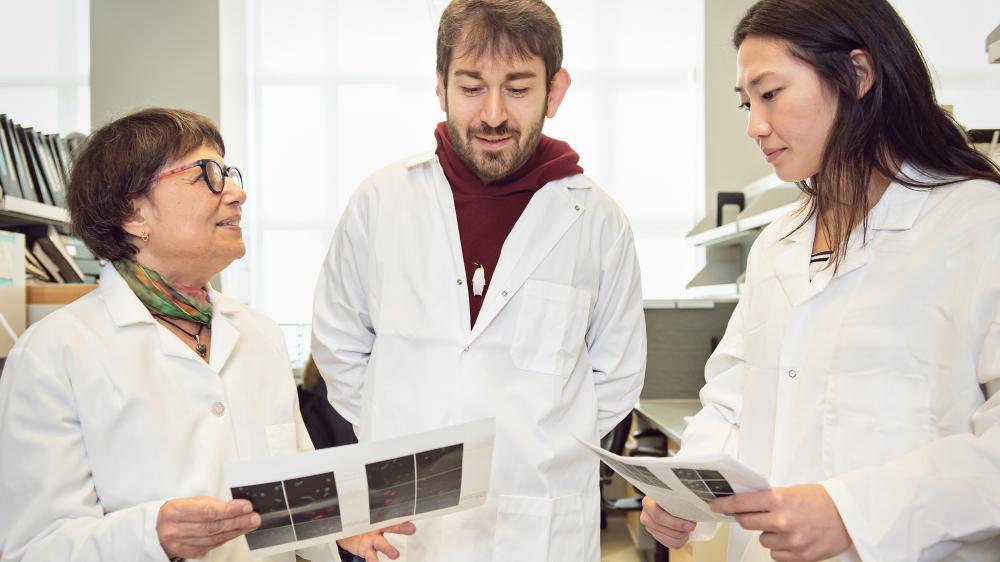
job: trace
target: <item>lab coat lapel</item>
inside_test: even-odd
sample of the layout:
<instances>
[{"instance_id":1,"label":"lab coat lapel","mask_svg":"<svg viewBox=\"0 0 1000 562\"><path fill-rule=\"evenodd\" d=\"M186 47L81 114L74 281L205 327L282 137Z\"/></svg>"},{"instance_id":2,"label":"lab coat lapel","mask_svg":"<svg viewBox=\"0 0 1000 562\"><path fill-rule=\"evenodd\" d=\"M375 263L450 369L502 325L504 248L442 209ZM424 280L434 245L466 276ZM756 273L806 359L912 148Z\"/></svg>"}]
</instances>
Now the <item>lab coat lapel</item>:
<instances>
[{"instance_id":1,"label":"lab coat lapel","mask_svg":"<svg viewBox=\"0 0 1000 562\"><path fill-rule=\"evenodd\" d=\"M812 243L815 236L816 221L814 217L796 230L790 233L778 242L779 247L775 263L775 274L785 294L792 306L796 306L815 296L826 284L810 283L809 276L809 262L811 255ZM791 223L791 229L798 225L798 218Z\"/></svg>"},{"instance_id":2,"label":"lab coat lapel","mask_svg":"<svg viewBox=\"0 0 1000 562\"><path fill-rule=\"evenodd\" d=\"M167 356L191 359L197 357L193 351L189 348L176 336L158 324L151 314L116 270L112 264L107 263L102 271L99 288L113 320L120 329L137 324L147 324L156 330L161 352Z\"/></svg>"},{"instance_id":3,"label":"lab coat lapel","mask_svg":"<svg viewBox=\"0 0 1000 562\"><path fill-rule=\"evenodd\" d=\"M138 324L147 324L152 326L157 332L161 352L166 356L198 361L202 361L200 357L178 337L164 327L161 327L110 263L104 266L101 275L99 289L114 322L120 328ZM235 348L240 334L226 317L236 313L239 308L234 302L209 288L215 312L212 325L212 346L210 360L212 369L219 373Z\"/></svg>"},{"instance_id":4,"label":"lab coat lapel","mask_svg":"<svg viewBox=\"0 0 1000 562\"><path fill-rule=\"evenodd\" d=\"M438 209L441 214L441 224L447 229L446 238L451 246L449 255L453 256L452 268L458 279L464 279L465 284L472 281L465 278L464 258L458 226L454 197L450 185L438 161L436 165L431 167L431 173L435 176L430 180L433 186ZM468 300L464 291L456 291L457 298L456 307L459 317L457 326L469 326L471 320ZM434 156L435 161L438 156Z\"/></svg>"},{"instance_id":5,"label":"lab coat lapel","mask_svg":"<svg viewBox=\"0 0 1000 562\"><path fill-rule=\"evenodd\" d=\"M776 274L792 307L801 304L823 291L833 279L847 275L867 265L873 257L873 245L880 231L907 230L911 228L923 210L929 191L925 189L914 190L894 181L889 186L879 201L869 213L867 234L863 232L864 224L858 225L852 234L846 256L835 272L831 269L823 270L809 280L809 261L816 228L815 217L780 242L781 246L776 261ZM903 171L911 176L915 175L912 168L904 166Z\"/></svg>"},{"instance_id":6,"label":"lab coat lapel","mask_svg":"<svg viewBox=\"0 0 1000 562\"><path fill-rule=\"evenodd\" d=\"M890 184L880 200L869 214L868 234L862 237L862 225L858 226L852 236L845 260L836 271L834 278L844 276L868 264L873 256L875 243L881 231L903 231L912 228L922 211L929 193L927 189L911 189L895 181ZM904 173L911 169L904 165Z\"/></svg>"},{"instance_id":7,"label":"lab coat lapel","mask_svg":"<svg viewBox=\"0 0 1000 562\"><path fill-rule=\"evenodd\" d=\"M536 192L509 235L503 245L496 270L492 278L481 310L467 343L471 343L477 339L506 305L569 229L583 214L584 206L569 195L569 189L564 182L552 182Z\"/></svg>"},{"instance_id":8,"label":"lab coat lapel","mask_svg":"<svg viewBox=\"0 0 1000 562\"><path fill-rule=\"evenodd\" d=\"M211 292L214 311L212 322L212 340L209 366L220 375L226 363L236 348L240 337L240 333L233 322L233 317L239 310L239 306L227 297L213 290Z\"/></svg>"}]
</instances>

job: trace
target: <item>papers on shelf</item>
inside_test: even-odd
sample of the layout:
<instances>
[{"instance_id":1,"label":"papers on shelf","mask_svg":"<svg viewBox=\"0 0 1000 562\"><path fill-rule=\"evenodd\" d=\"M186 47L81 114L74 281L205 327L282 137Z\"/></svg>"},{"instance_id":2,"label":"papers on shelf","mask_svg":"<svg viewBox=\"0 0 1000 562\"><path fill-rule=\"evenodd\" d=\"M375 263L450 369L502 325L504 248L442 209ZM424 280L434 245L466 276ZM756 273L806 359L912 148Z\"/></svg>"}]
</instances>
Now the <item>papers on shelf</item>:
<instances>
[{"instance_id":1,"label":"papers on shelf","mask_svg":"<svg viewBox=\"0 0 1000 562\"><path fill-rule=\"evenodd\" d=\"M262 520L261 527L245 536L254 555L267 555L315 545L400 523L469 509L484 504L489 490L496 421L491 418L388 440L259 459L228 462L224 467L225 481L234 498L250 499Z\"/></svg>"},{"instance_id":2,"label":"papers on shelf","mask_svg":"<svg viewBox=\"0 0 1000 562\"><path fill-rule=\"evenodd\" d=\"M676 517L698 522L725 522L734 520L733 516L712 512L707 505L716 498L735 494L771 489L765 478L737 460L727 455L715 455L695 456L678 459L671 457L624 457L616 455L580 440L606 464L642 492L656 501L658 505Z\"/></svg>"}]
</instances>

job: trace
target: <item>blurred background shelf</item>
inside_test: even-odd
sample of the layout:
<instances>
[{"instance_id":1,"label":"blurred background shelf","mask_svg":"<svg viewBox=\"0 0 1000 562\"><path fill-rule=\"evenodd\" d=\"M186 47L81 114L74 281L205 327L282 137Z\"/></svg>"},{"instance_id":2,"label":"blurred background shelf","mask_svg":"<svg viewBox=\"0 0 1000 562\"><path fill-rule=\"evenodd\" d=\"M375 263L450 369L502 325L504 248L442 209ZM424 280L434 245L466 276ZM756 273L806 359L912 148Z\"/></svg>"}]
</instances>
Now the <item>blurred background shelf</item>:
<instances>
[{"instance_id":1,"label":"blurred background shelf","mask_svg":"<svg viewBox=\"0 0 1000 562\"><path fill-rule=\"evenodd\" d=\"M795 184L783 181L774 174L769 174L743 187L743 189L728 197L729 201L742 195L743 208L731 221L721 225L717 225L724 213L710 212L686 235L686 241L694 246L706 248L706 264L686 285L686 294L689 298L710 299L716 302L734 302L740 298L745 280L746 262L750 247L764 228L775 220L800 208L807 197Z\"/></svg>"},{"instance_id":2,"label":"blurred background shelf","mask_svg":"<svg viewBox=\"0 0 1000 562\"><path fill-rule=\"evenodd\" d=\"M0 202L0 227L21 226L27 226L41 224L48 224L69 228L69 212L64 208L23 199L12 196L4 196Z\"/></svg>"}]
</instances>

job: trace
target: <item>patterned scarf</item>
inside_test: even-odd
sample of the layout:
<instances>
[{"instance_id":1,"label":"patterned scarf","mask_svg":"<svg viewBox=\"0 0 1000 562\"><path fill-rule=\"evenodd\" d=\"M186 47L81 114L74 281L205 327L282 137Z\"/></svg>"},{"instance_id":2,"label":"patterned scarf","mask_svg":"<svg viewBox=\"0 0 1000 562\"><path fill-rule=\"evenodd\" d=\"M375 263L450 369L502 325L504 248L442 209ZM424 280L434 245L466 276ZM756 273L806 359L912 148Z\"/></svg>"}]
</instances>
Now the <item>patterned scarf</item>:
<instances>
[{"instance_id":1,"label":"patterned scarf","mask_svg":"<svg viewBox=\"0 0 1000 562\"><path fill-rule=\"evenodd\" d=\"M113 262L116 269L143 304L154 311L167 316L190 321L210 326L213 310L206 289L191 289L172 286L156 272L128 259L122 259Z\"/></svg>"}]
</instances>

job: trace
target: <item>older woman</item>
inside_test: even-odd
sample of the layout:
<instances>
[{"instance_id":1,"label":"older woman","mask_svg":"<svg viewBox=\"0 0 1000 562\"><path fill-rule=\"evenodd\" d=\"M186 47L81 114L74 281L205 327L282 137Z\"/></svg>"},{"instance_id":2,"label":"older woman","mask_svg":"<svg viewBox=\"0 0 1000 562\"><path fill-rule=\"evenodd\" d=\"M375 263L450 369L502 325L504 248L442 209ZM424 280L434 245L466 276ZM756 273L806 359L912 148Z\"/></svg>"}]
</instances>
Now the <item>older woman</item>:
<instances>
[{"instance_id":1,"label":"older woman","mask_svg":"<svg viewBox=\"0 0 1000 562\"><path fill-rule=\"evenodd\" d=\"M240 224L245 197L239 170L224 163L225 144L215 126L205 117L185 111L150 109L117 120L94 133L76 162L68 192L70 212L77 232L96 255L108 260L96 291L57 311L25 332L9 355L0 384L0 547L6 560L160 560L190 558L233 561L250 560L247 542L239 537L260 525L260 518L247 500L233 500L222 480L222 465L228 460L312 449L301 419L283 336L277 324L211 289L209 279L245 253ZM374 550L396 554L378 533L341 543L374 561ZM326 545L299 553L313 560L339 560L336 546ZM268 560L295 560L292 552ZM392 531L412 533L412 524Z\"/></svg>"}]
</instances>

